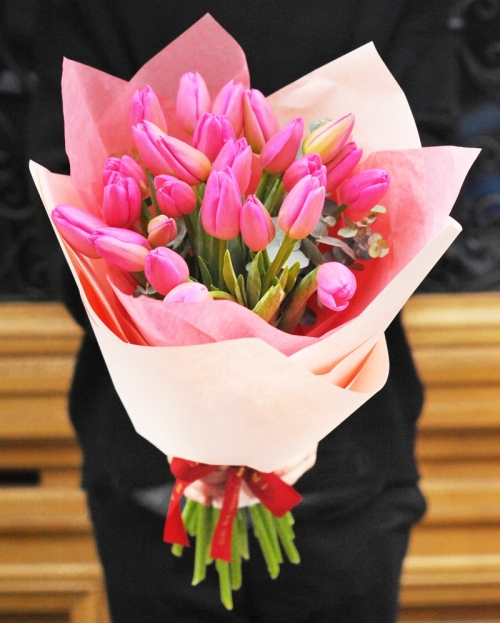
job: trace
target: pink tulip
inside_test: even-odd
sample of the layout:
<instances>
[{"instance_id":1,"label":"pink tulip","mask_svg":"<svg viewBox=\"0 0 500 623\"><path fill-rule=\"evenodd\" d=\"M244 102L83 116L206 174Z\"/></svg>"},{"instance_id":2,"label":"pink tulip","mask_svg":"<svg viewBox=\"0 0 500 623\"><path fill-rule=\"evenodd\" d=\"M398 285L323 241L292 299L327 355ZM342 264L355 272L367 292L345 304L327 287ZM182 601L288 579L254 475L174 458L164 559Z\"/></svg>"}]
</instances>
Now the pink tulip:
<instances>
[{"instance_id":1,"label":"pink tulip","mask_svg":"<svg viewBox=\"0 0 500 623\"><path fill-rule=\"evenodd\" d=\"M206 286L200 283L193 282L187 281L189 282L182 283L176 286L168 293L164 299L164 303L184 303L182 302L193 303L213 301Z\"/></svg>"},{"instance_id":2,"label":"pink tulip","mask_svg":"<svg viewBox=\"0 0 500 623\"><path fill-rule=\"evenodd\" d=\"M386 171L378 169L371 169L358 173L346 181L340 188L340 199L342 203L348 206L348 212L355 216L365 213L372 209L386 193L388 188L390 179L389 175Z\"/></svg>"},{"instance_id":3,"label":"pink tulip","mask_svg":"<svg viewBox=\"0 0 500 623\"><path fill-rule=\"evenodd\" d=\"M311 153L294 161L286 171L283 177L283 185L286 191L289 192L295 184L307 175L311 175L318 178L322 185L325 185L326 181L326 168L322 163L320 156L315 153Z\"/></svg>"},{"instance_id":4,"label":"pink tulip","mask_svg":"<svg viewBox=\"0 0 500 623\"><path fill-rule=\"evenodd\" d=\"M144 270L147 279L154 289L161 294L166 295L176 286L188 280L189 276L189 269L187 264L181 256L167 247L159 247L147 253Z\"/></svg>"},{"instance_id":5,"label":"pink tulip","mask_svg":"<svg viewBox=\"0 0 500 623\"><path fill-rule=\"evenodd\" d=\"M112 266L118 270L126 272L138 272L144 269L146 257L151 247L147 240L140 234L126 229L113 227L104 227L93 233L90 238L93 243L98 254L108 262Z\"/></svg>"},{"instance_id":6,"label":"pink tulip","mask_svg":"<svg viewBox=\"0 0 500 623\"><path fill-rule=\"evenodd\" d=\"M193 136L193 147L204 153L211 162L214 161L225 143L229 140L236 140L234 130L228 118L222 115L218 115L211 113L204 113L198 120Z\"/></svg>"},{"instance_id":7,"label":"pink tulip","mask_svg":"<svg viewBox=\"0 0 500 623\"><path fill-rule=\"evenodd\" d=\"M195 148L180 140L170 136L164 135L158 139L158 148L161 154L165 159L172 173L179 179L190 185L197 185L202 181L206 181L210 172L211 167L211 163L205 154Z\"/></svg>"},{"instance_id":8,"label":"pink tulip","mask_svg":"<svg viewBox=\"0 0 500 623\"><path fill-rule=\"evenodd\" d=\"M132 128L135 144L145 167L150 170L153 175L158 175L166 173L171 174L172 171L167 161L160 152L158 148L158 141L160 137L165 135L159 128L152 124L141 123Z\"/></svg>"},{"instance_id":9,"label":"pink tulip","mask_svg":"<svg viewBox=\"0 0 500 623\"><path fill-rule=\"evenodd\" d=\"M237 137L240 135L243 127L243 98L245 90L242 84L231 80L225 84L219 92L214 101L212 107L212 112L221 115L225 115L230 121Z\"/></svg>"},{"instance_id":10,"label":"pink tulip","mask_svg":"<svg viewBox=\"0 0 500 623\"><path fill-rule=\"evenodd\" d=\"M350 142L344 145L344 146L334 158L330 161L326 167L327 173L327 177L326 188L327 192L331 192L337 188L348 176L360 161L362 154L362 149L357 149L355 142Z\"/></svg>"},{"instance_id":11,"label":"pink tulip","mask_svg":"<svg viewBox=\"0 0 500 623\"><path fill-rule=\"evenodd\" d=\"M317 295L319 302L325 307L334 311L342 311L347 307L356 290L357 285L355 276L346 266L338 262L327 262L319 267L317 274L317 285L318 283Z\"/></svg>"},{"instance_id":12,"label":"pink tulip","mask_svg":"<svg viewBox=\"0 0 500 623\"><path fill-rule=\"evenodd\" d=\"M252 150L245 138L242 138L237 141L230 140L225 143L214 162L212 167L212 171L221 171L227 166L233 170L238 181L241 194L244 195L249 185L251 177L252 161Z\"/></svg>"},{"instance_id":13,"label":"pink tulip","mask_svg":"<svg viewBox=\"0 0 500 623\"><path fill-rule=\"evenodd\" d=\"M247 198L241 209L240 218L241 234L246 245L254 252L260 251L266 248L274 238L275 234L275 226L267 210L257 197L252 195Z\"/></svg>"},{"instance_id":14,"label":"pink tulip","mask_svg":"<svg viewBox=\"0 0 500 623\"><path fill-rule=\"evenodd\" d=\"M104 188L102 206L102 212L104 219L109 226L116 227L126 227L130 225L138 219L141 213L142 199L139 187L135 180L112 171L108 177L108 182Z\"/></svg>"},{"instance_id":15,"label":"pink tulip","mask_svg":"<svg viewBox=\"0 0 500 623\"><path fill-rule=\"evenodd\" d=\"M281 230L290 237L297 240L305 238L313 231L317 224L321 215L324 204L325 196L325 188L317 178L309 175L299 181L291 190L284 200L278 215L278 224Z\"/></svg>"},{"instance_id":16,"label":"pink tulip","mask_svg":"<svg viewBox=\"0 0 500 623\"><path fill-rule=\"evenodd\" d=\"M167 133L167 126L163 112L161 108L159 100L153 89L147 84L143 89L135 92L131 101L131 125L135 126L146 121L153 123L164 132Z\"/></svg>"},{"instance_id":17,"label":"pink tulip","mask_svg":"<svg viewBox=\"0 0 500 623\"><path fill-rule=\"evenodd\" d=\"M152 219L147 225L148 237L148 241L152 247L165 246L174 240L177 235L177 226L175 220L162 214Z\"/></svg>"},{"instance_id":18,"label":"pink tulip","mask_svg":"<svg viewBox=\"0 0 500 623\"><path fill-rule=\"evenodd\" d=\"M235 173L227 166L223 171L213 171L208 178L201 208L201 219L203 227L208 234L219 239L228 240L236 237L240 230L241 195Z\"/></svg>"},{"instance_id":19,"label":"pink tulip","mask_svg":"<svg viewBox=\"0 0 500 623\"><path fill-rule=\"evenodd\" d=\"M338 153L347 141L353 128L355 119L353 113L349 114L337 120L328 122L320 126L306 137L303 142L302 149L304 154L314 152L319 154L324 165L330 162Z\"/></svg>"},{"instance_id":20,"label":"pink tulip","mask_svg":"<svg viewBox=\"0 0 500 623\"><path fill-rule=\"evenodd\" d=\"M270 139L263 147L260 156L263 169L269 173L278 175L284 173L289 166L294 162L301 143L303 132L303 120L299 117L289 122Z\"/></svg>"},{"instance_id":21,"label":"pink tulip","mask_svg":"<svg viewBox=\"0 0 500 623\"><path fill-rule=\"evenodd\" d=\"M154 178L154 184L156 191L156 195L158 206L161 212L169 217L176 219L188 214L194 210L197 204L196 194L189 184L169 175L160 175Z\"/></svg>"},{"instance_id":22,"label":"pink tulip","mask_svg":"<svg viewBox=\"0 0 500 623\"><path fill-rule=\"evenodd\" d=\"M279 123L272 109L263 94L259 91L255 89L245 91L243 100L244 120L244 135L254 152L260 153L266 142L279 131Z\"/></svg>"},{"instance_id":23,"label":"pink tulip","mask_svg":"<svg viewBox=\"0 0 500 623\"><path fill-rule=\"evenodd\" d=\"M51 217L59 233L72 249L79 252L88 257L95 258L101 257L96 251L93 243L90 239L91 234L102 227L106 227L106 223L101 219L78 208L67 204L58 204L51 213Z\"/></svg>"},{"instance_id":24,"label":"pink tulip","mask_svg":"<svg viewBox=\"0 0 500 623\"><path fill-rule=\"evenodd\" d=\"M262 178L263 171L259 155L252 152L251 172L250 181L246 191L247 194L255 194Z\"/></svg>"},{"instance_id":25,"label":"pink tulip","mask_svg":"<svg viewBox=\"0 0 500 623\"><path fill-rule=\"evenodd\" d=\"M181 76L177 95L176 106L176 114L179 124L183 130L192 135L198 120L204 113L210 111L211 103L211 99L205 82L201 75L197 72L187 72Z\"/></svg>"},{"instance_id":26,"label":"pink tulip","mask_svg":"<svg viewBox=\"0 0 500 623\"><path fill-rule=\"evenodd\" d=\"M146 174L144 170L139 163L129 156L125 155L122 158L110 157L106 162L103 170L102 179L105 186L108 182L112 173L118 173L126 177L134 179L138 185L143 198L147 196L148 192L148 182Z\"/></svg>"}]
</instances>

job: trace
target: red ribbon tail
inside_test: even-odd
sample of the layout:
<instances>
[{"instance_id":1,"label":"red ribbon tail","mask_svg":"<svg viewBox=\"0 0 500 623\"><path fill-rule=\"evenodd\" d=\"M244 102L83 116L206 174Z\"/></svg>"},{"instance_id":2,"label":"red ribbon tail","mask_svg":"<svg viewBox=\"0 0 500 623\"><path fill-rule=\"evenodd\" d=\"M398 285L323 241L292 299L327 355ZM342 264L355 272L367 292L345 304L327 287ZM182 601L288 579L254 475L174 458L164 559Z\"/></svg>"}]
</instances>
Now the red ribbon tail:
<instances>
[{"instance_id":1,"label":"red ribbon tail","mask_svg":"<svg viewBox=\"0 0 500 623\"><path fill-rule=\"evenodd\" d=\"M174 483L163 533L163 541L188 547L190 546L189 539L183 523L180 505L183 492L188 483L178 480Z\"/></svg>"},{"instance_id":2,"label":"red ribbon tail","mask_svg":"<svg viewBox=\"0 0 500 623\"><path fill-rule=\"evenodd\" d=\"M232 554L232 535L235 518L238 506L239 494L243 475L245 471L245 467L236 468L230 467L227 472L226 483L223 502L219 518L213 535L210 554L212 558L220 559L227 562L231 562Z\"/></svg>"},{"instance_id":3,"label":"red ribbon tail","mask_svg":"<svg viewBox=\"0 0 500 623\"><path fill-rule=\"evenodd\" d=\"M255 470L246 469L244 476L245 482L257 498L277 517L282 517L296 505L301 501L302 497L294 488L286 483L274 473L266 473Z\"/></svg>"}]
</instances>

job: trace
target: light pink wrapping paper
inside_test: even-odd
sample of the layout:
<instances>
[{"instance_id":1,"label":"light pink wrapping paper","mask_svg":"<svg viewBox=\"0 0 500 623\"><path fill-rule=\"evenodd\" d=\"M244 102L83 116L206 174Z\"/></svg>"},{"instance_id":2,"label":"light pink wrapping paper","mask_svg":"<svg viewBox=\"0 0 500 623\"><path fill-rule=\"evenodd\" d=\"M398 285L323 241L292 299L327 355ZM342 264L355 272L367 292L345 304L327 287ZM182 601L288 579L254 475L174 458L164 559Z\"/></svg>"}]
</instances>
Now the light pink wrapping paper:
<instances>
[{"instance_id":1,"label":"light pink wrapping paper","mask_svg":"<svg viewBox=\"0 0 500 623\"><path fill-rule=\"evenodd\" d=\"M355 138L368 156L361 168L379 166L391 171L391 188L384 201L389 213L380 221L391 244L391 253L382 260L371 262L361 275L358 292L350 307L340 314L325 313L309 336L289 335L272 328L246 308L224 301L201 304L167 304L146 298L132 299L130 282L119 275L107 279L104 262L79 256L60 241L74 275L116 388L137 431L165 453L210 464L243 465L270 472L320 440L382 387L388 375L388 359L383 332L461 229L448 215L467 172L478 151L450 147L419 149L417 132L406 99L371 44L323 67L268 98L282 123L301 114L306 121L354 112L356 116ZM161 97L168 114L169 131L181 137L172 115L175 87L182 72L198 70L206 77L212 96L231 77L248 83L247 65L239 45L208 15L144 66L130 84L70 61L65 61L63 87L66 116L66 141L72 167L72 179L55 175L32 162L31 171L48 212L63 201L97 213L102 192L100 174L107 156L129 151L128 109L131 92L148 82Z\"/></svg>"}]
</instances>

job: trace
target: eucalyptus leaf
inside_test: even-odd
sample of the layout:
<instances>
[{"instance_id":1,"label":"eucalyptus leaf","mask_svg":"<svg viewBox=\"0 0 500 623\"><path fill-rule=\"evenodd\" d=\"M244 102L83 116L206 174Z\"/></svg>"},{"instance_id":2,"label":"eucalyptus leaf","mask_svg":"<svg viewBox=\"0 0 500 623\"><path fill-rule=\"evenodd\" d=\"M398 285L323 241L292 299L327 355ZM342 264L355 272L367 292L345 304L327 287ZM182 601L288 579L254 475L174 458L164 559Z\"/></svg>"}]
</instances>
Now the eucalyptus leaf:
<instances>
[{"instance_id":1,"label":"eucalyptus leaf","mask_svg":"<svg viewBox=\"0 0 500 623\"><path fill-rule=\"evenodd\" d=\"M314 242L308 238L304 238L301 242L301 246L300 249L309 260L312 263L317 266L323 263L323 257L321 253ZM319 238L320 241L324 238ZM327 235L326 238L330 238Z\"/></svg>"},{"instance_id":2,"label":"eucalyptus leaf","mask_svg":"<svg viewBox=\"0 0 500 623\"><path fill-rule=\"evenodd\" d=\"M386 213L386 209L384 206L380 205L377 205L370 209L371 214L372 213L380 214L384 214Z\"/></svg>"},{"instance_id":3,"label":"eucalyptus leaf","mask_svg":"<svg viewBox=\"0 0 500 623\"><path fill-rule=\"evenodd\" d=\"M355 237L358 233L358 229L354 223L353 226L345 227L338 230L338 234L344 238L350 238Z\"/></svg>"}]
</instances>

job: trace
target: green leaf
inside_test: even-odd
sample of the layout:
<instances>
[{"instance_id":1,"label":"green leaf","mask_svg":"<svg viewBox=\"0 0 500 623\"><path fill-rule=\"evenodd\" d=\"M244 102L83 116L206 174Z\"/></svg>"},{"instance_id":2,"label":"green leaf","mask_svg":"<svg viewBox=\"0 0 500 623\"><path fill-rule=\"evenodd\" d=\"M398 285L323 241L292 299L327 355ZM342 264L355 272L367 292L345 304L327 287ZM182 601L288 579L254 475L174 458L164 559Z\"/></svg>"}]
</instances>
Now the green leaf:
<instances>
[{"instance_id":1,"label":"green leaf","mask_svg":"<svg viewBox=\"0 0 500 623\"><path fill-rule=\"evenodd\" d=\"M238 288L237 291L237 296L241 298L241 302L238 297L239 302L246 307L247 307L247 302L246 293L245 282L244 278L242 274L239 274L237 280L237 284Z\"/></svg>"},{"instance_id":2,"label":"green leaf","mask_svg":"<svg viewBox=\"0 0 500 623\"><path fill-rule=\"evenodd\" d=\"M282 330L291 333L295 328L299 322L306 307L307 302L309 298L317 289L317 282L316 277L319 267L306 275L289 295L287 299L286 307L282 318L278 326Z\"/></svg>"},{"instance_id":3,"label":"green leaf","mask_svg":"<svg viewBox=\"0 0 500 623\"><path fill-rule=\"evenodd\" d=\"M238 303L245 306L245 298L241 288L241 283L236 276L232 263L230 251L226 250L224 257L223 273L224 281L229 291L236 299ZM243 289L244 287L244 280L243 282Z\"/></svg>"},{"instance_id":4,"label":"green leaf","mask_svg":"<svg viewBox=\"0 0 500 623\"><path fill-rule=\"evenodd\" d=\"M285 287L284 286L285 294L288 294L294 286L296 282L297 277L300 270L300 263L296 261L288 271L288 275Z\"/></svg>"},{"instance_id":5,"label":"green leaf","mask_svg":"<svg viewBox=\"0 0 500 623\"><path fill-rule=\"evenodd\" d=\"M259 262L263 265L262 253L258 252L254 257L250 265L247 278L246 289L247 298L249 307L252 308L257 304L260 298L261 286L261 273L259 269Z\"/></svg>"},{"instance_id":6,"label":"green leaf","mask_svg":"<svg viewBox=\"0 0 500 623\"><path fill-rule=\"evenodd\" d=\"M281 274L279 278L279 282L284 291L285 291L286 286L288 278L289 270L287 265L283 269Z\"/></svg>"},{"instance_id":7,"label":"green leaf","mask_svg":"<svg viewBox=\"0 0 500 623\"><path fill-rule=\"evenodd\" d=\"M278 284L270 288L259 301L252 311L269 323L276 317L281 303L284 299L285 295L284 291L280 284Z\"/></svg>"},{"instance_id":8,"label":"green leaf","mask_svg":"<svg viewBox=\"0 0 500 623\"><path fill-rule=\"evenodd\" d=\"M211 274L205 261L200 255L197 259L200 268L202 280L203 284L208 288L213 285L213 280Z\"/></svg>"}]
</instances>

